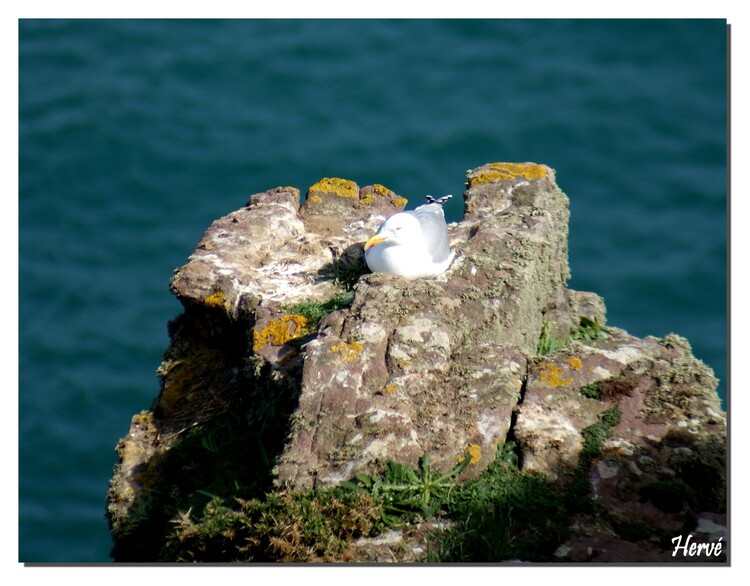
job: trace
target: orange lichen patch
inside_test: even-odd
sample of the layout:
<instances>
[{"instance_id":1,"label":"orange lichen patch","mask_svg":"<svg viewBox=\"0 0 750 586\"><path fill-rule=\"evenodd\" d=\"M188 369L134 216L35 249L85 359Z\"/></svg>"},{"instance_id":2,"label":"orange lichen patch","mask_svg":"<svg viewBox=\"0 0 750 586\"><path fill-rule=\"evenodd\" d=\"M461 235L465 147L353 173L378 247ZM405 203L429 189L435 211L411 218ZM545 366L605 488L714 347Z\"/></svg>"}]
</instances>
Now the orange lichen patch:
<instances>
[{"instance_id":1,"label":"orange lichen patch","mask_svg":"<svg viewBox=\"0 0 750 586\"><path fill-rule=\"evenodd\" d=\"M351 363L355 362L364 349L364 346L360 343L356 341L350 342L341 341L332 347L331 346L331 351L340 354L342 360L347 363Z\"/></svg>"},{"instance_id":2,"label":"orange lichen patch","mask_svg":"<svg viewBox=\"0 0 750 586\"><path fill-rule=\"evenodd\" d=\"M481 456L481 450L479 444L469 444L466 449L466 452L468 452L470 459L469 464L474 464L480 460ZM458 458L459 463L464 460L464 456Z\"/></svg>"},{"instance_id":3,"label":"orange lichen patch","mask_svg":"<svg viewBox=\"0 0 750 586\"><path fill-rule=\"evenodd\" d=\"M545 363L539 373L539 380L543 383L551 387L558 387L565 386L573 382L573 378L563 378L564 370L560 367L550 363Z\"/></svg>"},{"instance_id":4,"label":"orange lichen patch","mask_svg":"<svg viewBox=\"0 0 750 586\"><path fill-rule=\"evenodd\" d=\"M226 307L226 298L223 292L217 291L204 299L204 304L209 307L214 307L222 309Z\"/></svg>"},{"instance_id":5,"label":"orange lichen patch","mask_svg":"<svg viewBox=\"0 0 750 586\"><path fill-rule=\"evenodd\" d=\"M308 323L308 319L301 315L293 314L283 316L278 319L273 320L262 330L253 332L253 351L258 352L269 343L276 346L281 346L293 339L302 336Z\"/></svg>"},{"instance_id":6,"label":"orange lichen patch","mask_svg":"<svg viewBox=\"0 0 750 586\"><path fill-rule=\"evenodd\" d=\"M603 451L602 455L605 456L621 456L624 454L624 450L620 447L616 447Z\"/></svg>"},{"instance_id":7,"label":"orange lichen patch","mask_svg":"<svg viewBox=\"0 0 750 586\"><path fill-rule=\"evenodd\" d=\"M581 359L577 357L571 357L566 360L566 361L573 370L578 371L583 367L583 364Z\"/></svg>"},{"instance_id":8,"label":"orange lichen patch","mask_svg":"<svg viewBox=\"0 0 750 586\"><path fill-rule=\"evenodd\" d=\"M374 201L374 197L370 194L360 198L360 203L364 205L371 205Z\"/></svg>"},{"instance_id":9,"label":"orange lichen patch","mask_svg":"<svg viewBox=\"0 0 750 586\"><path fill-rule=\"evenodd\" d=\"M492 163L486 166L490 169L479 172L475 175L469 175L468 179L470 188L480 184L492 183L498 181L511 181L521 178L531 181L546 177L547 172L544 166L528 163Z\"/></svg>"},{"instance_id":10,"label":"orange lichen patch","mask_svg":"<svg viewBox=\"0 0 750 586\"><path fill-rule=\"evenodd\" d=\"M391 202L397 207L401 207L401 208L405 207L408 202L409 201L405 198L396 196L391 198Z\"/></svg>"},{"instance_id":11,"label":"orange lichen patch","mask_svg":"<svg viewBox=\"0 0 750 586\"><path fill-rule=\"evenodd\" d=\"M384 395L389 394L395 393L398 389L397 385L392 384L388 385L381 390L380 393Z\"/></svg>"},{"instance_id":12,"label":"orange lichen patch","mask_svg":"<svg viewBox=\"0 0 750 586\"><path fill-rule=\"evenodd\" d=\"M324 178L319 181L309 188L308 192L316 192L333 193L339 197L356 198L359 196L359 191L355 182L354 181L338 178Z\"/></svg>"}]
</instances>

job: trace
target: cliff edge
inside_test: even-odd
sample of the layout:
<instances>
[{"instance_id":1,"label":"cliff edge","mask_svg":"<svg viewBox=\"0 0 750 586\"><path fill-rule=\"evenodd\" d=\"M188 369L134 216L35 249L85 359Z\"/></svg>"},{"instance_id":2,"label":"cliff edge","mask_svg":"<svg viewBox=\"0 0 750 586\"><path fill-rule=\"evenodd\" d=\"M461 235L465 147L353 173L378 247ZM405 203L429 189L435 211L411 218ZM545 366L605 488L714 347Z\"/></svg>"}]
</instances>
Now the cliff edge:
<instances>
[{"instance_id":1,"label":"cliff edge","mask_svg":"<svg viewBox=\"0 0 750 586\"><path fill-rule=\"evenodd\" d=\"M448 227L456 257L448 271L437 278L409 282L395 276L367 273L361 246L385 218L403 209L407 201L382 185L362 187L345 179L327 178L310 187L302 204L297 188L281 187L251 196L246 205L211 224L185 265L175 271L170 286L185 310L169 324L170 342L158 371L162 388L151 409L134 416L129 433L117 446L119 457L107 497L107 513L114 541L113 558L119 561L500 561L504 560L626 562L726 561L726 423L712 370L693 356L688 341L678 336L637 338L606 324L604 301L595 294L568 289L568 201L549 167L530 163L491 163L467 172L464 219ZM461 486L499 485L499 475L522 492L483 504L488 512L514 509L512 500L544 495L535 506L546 513L532 533L508 512L496 541L510 544L493 552L445 544L471 532L460 510ZM309 510L317 510L325 527L331 518L344 519L330 535L309 537ZM415 486L421 502L393 523L405 485ZM675 538L720 546L697 556L673 548Z\"/></svg>"}]
</instances>

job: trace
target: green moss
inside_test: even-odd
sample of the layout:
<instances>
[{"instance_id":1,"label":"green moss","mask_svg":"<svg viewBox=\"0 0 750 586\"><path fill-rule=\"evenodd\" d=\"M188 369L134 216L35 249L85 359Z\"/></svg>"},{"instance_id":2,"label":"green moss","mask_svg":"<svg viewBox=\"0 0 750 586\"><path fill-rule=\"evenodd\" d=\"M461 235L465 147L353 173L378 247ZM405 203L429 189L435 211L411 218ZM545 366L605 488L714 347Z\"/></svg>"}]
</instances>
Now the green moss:
<instances>
[{"instance_id":1,"label":"green moss","mask_svg":"<svg viewBox=\"0 0 750 586\"><path fill-rule=\"evenodd\" d=\"M351 305L354 295L350 292L340 292L323 302L311 300L283 306L282 309L288 313L304 317L306 321L304 330L302 334L308 334L317 331L322 319L330 313L344 309Z\"/></svg>"},{"instance_id":2,"label":"green moss","mask_svg":"<svg viewBox=\"0 0 750 586\"><path fill-rule=\"evenodd\" d=\"M581 433L584 439L584 446L580 458L586 468L590 464L590 460L597 456L601 453L601 446L604 440L608 438L611 433L611 429L619 423L621 416L620 410L616 408L611 408L606 410L602 413L598 422L583 429Z\"/></svg>"},{"instance_id":3,"label":"green moss","mask_svg":"<svg viewBox=\"0 0 750 586\"><path fill-rule=\"evenodd\" d=\"M600 399L601 395L599 389L599 385L598 381L593 383L590 383L581 387L580 391L582 395L588 398L595 399Z\"/></svg>"}]
</instances>

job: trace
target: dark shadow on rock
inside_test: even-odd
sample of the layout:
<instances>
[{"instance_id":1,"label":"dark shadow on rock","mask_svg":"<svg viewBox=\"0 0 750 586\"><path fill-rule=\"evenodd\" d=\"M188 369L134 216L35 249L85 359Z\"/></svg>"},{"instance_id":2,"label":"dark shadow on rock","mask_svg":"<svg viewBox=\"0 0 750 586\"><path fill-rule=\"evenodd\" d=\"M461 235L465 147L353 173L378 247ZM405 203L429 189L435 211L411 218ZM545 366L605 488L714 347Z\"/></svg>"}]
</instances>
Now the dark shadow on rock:
<instances>
[{"instance_id":1,"label":"dark shadow on rock","mask_svg":"<svg viewBox=\"0 0 750 586\"><path fill-rule=\"evenodd\" d=\"M333 256L332 262L324 265L317 273L319 281L332 281L347 290L351 290L362 275L370 272L365 261L363 243L357 243L347 247L342 251L338 251L333 248L330 249Z\"/></svg>"},{"instance_id":2,"label":"dark shadow on rock","mask_svg":"<svg viewBox=\"0 0 750 586\"><path fill-rule=\"evenodd\" d=\"M208 502L217 497L230 501L234 498L259 498L272 488L272 470L289 429L289 419L297 404L301 371L284 377L273 376L271 365L265 361L248 359L248 342L252 324L229 320L223 312L209 308L191 307L170 323L171 344L160 369L162 390L152 409L153 415L151 422L159 448L146 460L133 469L130 478L141 487L128 507L128 520L120 533L110 511L110 524L117 537L111 555L118 562L157 562L172 520L181 515L199 515Z\"/></svg>"}]
</instances>

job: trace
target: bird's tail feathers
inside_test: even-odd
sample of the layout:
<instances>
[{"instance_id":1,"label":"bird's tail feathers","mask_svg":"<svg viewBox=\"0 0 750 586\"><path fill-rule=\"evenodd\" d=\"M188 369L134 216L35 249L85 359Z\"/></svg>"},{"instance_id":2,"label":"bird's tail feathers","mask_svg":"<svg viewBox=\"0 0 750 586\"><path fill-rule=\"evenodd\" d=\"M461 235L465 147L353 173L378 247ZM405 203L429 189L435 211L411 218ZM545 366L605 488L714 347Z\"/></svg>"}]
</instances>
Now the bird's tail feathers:
<instances>
[{"instance_id":1,"label":"bird's tail feathers","mask_svg":"<svg viewBox=\"0 0 750 586\"><path fill-rule=\"evenodd\" d=\"M432 196L430 195L426 195L426 203L429 204L436 203L441 205L441 206L445 204L445 203L454 196L451 195L447 195L438 199L436 199Z\"/></svg>"}]
</instances>

